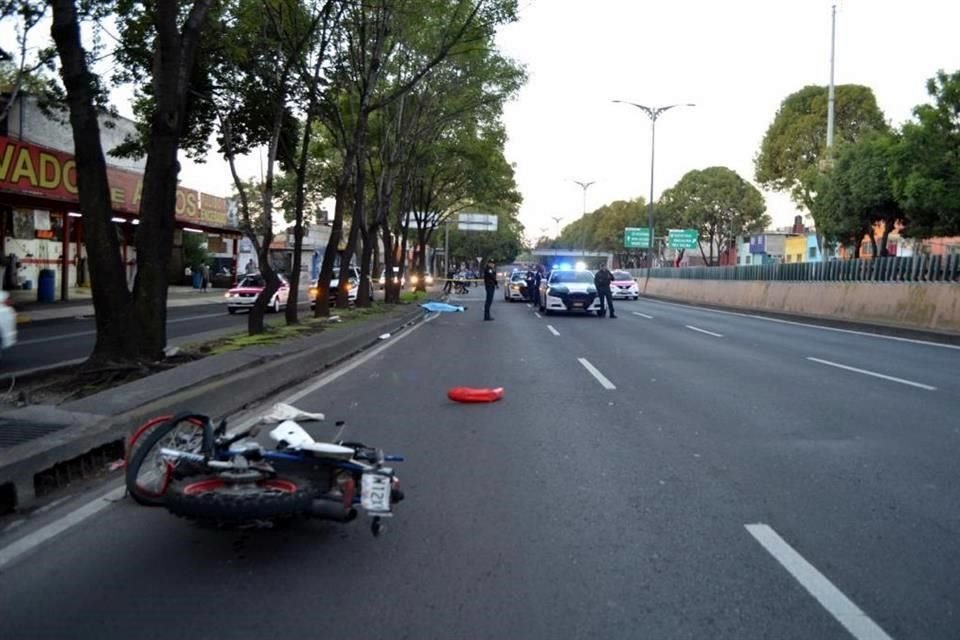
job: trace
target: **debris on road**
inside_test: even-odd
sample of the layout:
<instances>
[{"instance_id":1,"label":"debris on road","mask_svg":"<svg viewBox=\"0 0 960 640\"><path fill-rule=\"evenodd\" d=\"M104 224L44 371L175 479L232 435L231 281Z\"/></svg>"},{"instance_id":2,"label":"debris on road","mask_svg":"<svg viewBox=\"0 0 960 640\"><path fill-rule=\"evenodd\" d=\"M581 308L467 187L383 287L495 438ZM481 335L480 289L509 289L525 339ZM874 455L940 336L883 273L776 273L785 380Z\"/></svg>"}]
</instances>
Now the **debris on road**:
<instances>
[{"instance_id":1,"label":"debris on road","mask_svg":"<svg viewBox=\"0 0 960 640\"><path fill-rule=\"evenodd\" d=\"M454 401L462 403L486 403L500 401L503 397L503 388L485 388L453 387L448 392L448 398Z\"/></svg>"}]
</instances>

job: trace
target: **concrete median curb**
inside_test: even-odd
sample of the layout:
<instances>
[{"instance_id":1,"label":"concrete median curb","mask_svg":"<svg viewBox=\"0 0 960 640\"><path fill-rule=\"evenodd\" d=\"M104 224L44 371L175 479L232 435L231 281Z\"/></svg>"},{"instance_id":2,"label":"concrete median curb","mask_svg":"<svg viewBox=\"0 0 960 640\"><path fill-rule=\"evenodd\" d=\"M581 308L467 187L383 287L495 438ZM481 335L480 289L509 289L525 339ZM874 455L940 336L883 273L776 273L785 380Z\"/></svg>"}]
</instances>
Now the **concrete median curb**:
<instances>
[{"instance_id":1,"label":"concrete median curb","mask_svg":"<svg viewBox=\"0 0 960 640\"><path fill-rule=\"evenodd\" d=\"M45 427L56 426L49 433L0 450L0 512L28 508L49 492L47 488L68 485L72 479L69 463L78 460L82 472L85 458L97 452L122 453L123 440L134 428L151 417L187 409L215 416L235 413L285 388L298 384L380 342L383 333L395 334L421 321L425 315L420 306L412 308L401 307L383 317L367 318L349 325L277 344L210 356L137 381L58 406L35 405L0 414L0 430L7 424L34 425L42 432ZM66 464L65 481L59 481Z\"/></svg>"}]
</instances>

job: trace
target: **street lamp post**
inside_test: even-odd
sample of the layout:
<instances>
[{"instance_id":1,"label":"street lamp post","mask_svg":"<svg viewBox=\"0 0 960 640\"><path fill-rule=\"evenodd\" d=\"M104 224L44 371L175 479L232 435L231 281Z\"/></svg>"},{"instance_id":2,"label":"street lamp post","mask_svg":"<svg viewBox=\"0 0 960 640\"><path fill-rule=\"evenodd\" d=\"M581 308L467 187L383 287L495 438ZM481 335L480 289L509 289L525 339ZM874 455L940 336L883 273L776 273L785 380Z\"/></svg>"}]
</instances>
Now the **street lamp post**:
<instances>
[{"instance_id":1,"label":"street lamp post","mask_svg":"<svg viewBox=\"0 0 960 640\"><path fill-rule=\"evenodd\" d=\"M583 217L585 217L587 213L587 189L596 181L588 181L586 182L574 180L573 182L581 187L583 191ZM580 242L582 255L585 251L585 230L581 227Z\"/></svg>"},{"instance_id":2,"label":"street lamp post","mask_svg":"<svg viewBox=\"0 0 960 640\"><path fill-rule=\"evenodd\" d=\"M557 228L557 237L559 240L560 232L560 228L559 224L563 217L557 216L550 218L555 221Z\"/></svg>"},{"instance_id":3,"label":"street lamp post","mask_svg":"<svg viewBox=\"0 0 960 640\"><path fill-rule=\"evenodd\" d=\"M692 103L683 103L675 104L659 107L650 107L626 101L616 100L612 102L631 105L643 111L651 119L651 162L650 195L648 219L649 235L649 267L653 268L654 236L654 171L655 149L655 127L657 119L665 112L675 107L686 106L692 107L696 105Z\"/></svg>"}]
</instances>

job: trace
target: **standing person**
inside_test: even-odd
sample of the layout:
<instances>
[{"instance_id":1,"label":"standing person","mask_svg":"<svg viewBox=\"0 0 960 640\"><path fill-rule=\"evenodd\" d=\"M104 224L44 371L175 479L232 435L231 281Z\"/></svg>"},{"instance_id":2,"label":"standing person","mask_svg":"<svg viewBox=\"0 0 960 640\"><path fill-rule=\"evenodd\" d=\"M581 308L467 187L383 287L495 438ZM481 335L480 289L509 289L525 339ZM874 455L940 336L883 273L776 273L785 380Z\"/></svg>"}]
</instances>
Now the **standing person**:
<instances>
[{"instance_id":1,"label":"standing person","mask_svg":"<svg viewBox=\"0 0 960 640\"><path fill-rule=\"evenodd\" d=\"M483 279L486 292L486 296L484 308L484 321L491 321L495 319L490 315L490 311L495 291L498 285L497 280L497 275L493 259L489 258L483 273Z\"/></svg>"},{"instance_id":2,"label":"standing person","mask_svg":"<svg viewBox=\"0 0 960 640\"><path fill-rule=\"evenodd\" d=\"M201 264L202 282L201 288L203 292L206 292L211 279L210 276L210 270L209 265L205 264Z\"/></svg>"},{"instance_id":3,"label":"standing person","mask_svg":"<svg viewBox=\"0 0 960 640\"><path fill-rule=\"evenodd\" d=\"M456 274L453 268L447 267L447 276L443 291L446 294L450 294L453 286L453 280Z\"/></svg>"},{"instance_id":4,"label":"standing person","mask_svg":"<svg viewBox=\"0 0 960 640\"><path fill-rule=\"evenodd\" d=\"M604 263L594 276L594 280L598 295L600 299L600 316L603 317L605 310L605 302L609 307L609 316L611 319L616 318L613 302L611 288L611 284L613 280L613 275Z\"/></svg>"},{"instance_id":5,"label":"standing person","mask_svg":"<svg viewBox=\"0 0 960 640\"><path fill-rule=\"evenodd\" d=\"M540 304L540 288L542 281L542 265L537 265L534 271L533 305L538 308Z\"/></svg>"}]
</instances>

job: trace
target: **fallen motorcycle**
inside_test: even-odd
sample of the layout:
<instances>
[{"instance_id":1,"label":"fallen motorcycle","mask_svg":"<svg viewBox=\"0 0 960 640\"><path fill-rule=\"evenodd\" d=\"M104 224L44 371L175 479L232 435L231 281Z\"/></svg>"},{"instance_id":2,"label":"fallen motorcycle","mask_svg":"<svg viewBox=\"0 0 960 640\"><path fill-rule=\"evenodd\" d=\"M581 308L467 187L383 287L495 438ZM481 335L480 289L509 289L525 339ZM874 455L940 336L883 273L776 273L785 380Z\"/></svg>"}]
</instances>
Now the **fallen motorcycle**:
<instances>
[{"instance_id":1,"label":"fallen motorcycle","mask_svg":"<svg viewBox=\"0 0 960 640\"><path fill-rule=\"evenodd\" d=\"M260 428L254 425L228 433L226 419L215 425L209 416L187 412L148 421L130 439L126 464L126 488L137 503L150 506L163 506L173 514L197 521L219 524L240 524L308 517L347 522L356 518L359 508L372 518L370 531L378 536L384 528L382 519L393 515L392 506L404 498L398 479L387 463L404 461L402 456L389 455L358 442L317 442L294 420L283 420L268 433L276 448L264 448L254 439Z\"/></svg>"}]
</instances>

